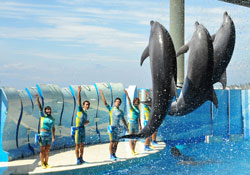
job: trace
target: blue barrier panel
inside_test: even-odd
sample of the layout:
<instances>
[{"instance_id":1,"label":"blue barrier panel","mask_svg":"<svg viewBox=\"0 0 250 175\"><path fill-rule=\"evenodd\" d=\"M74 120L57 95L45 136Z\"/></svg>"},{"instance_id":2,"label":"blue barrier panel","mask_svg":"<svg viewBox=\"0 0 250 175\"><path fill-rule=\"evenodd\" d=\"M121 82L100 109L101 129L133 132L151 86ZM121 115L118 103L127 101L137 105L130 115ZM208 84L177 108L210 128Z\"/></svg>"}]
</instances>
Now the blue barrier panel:
<instances>
[{"instance_id":1,"label":"blue barrier panel","mask_svg":"<svg viewBox=\"0 0 250 175\"><path fill-rule=\"evenodd\" d=\"M7 162L8 160L8 153L3 150L3 131L5 130L3 130L5 123L7 110L8 104L7 98L3 91L2 90L1 88L0 90L0 162Z\"/></svg>"},{"instance_id":2,"label":"blue barrier panel","mask_svg":"<svg viewBox=\"0 0 250 175\"><path fill-rule=\"evenodd\" d=\"M218 109L216 109L215 105L212 106L213 112L213 117L212 115L213 121L213 135L217 136L220 135L224 137L224 138L228 138L229 136L229 114L228 109L229 111L228 96L228 90L215 90L218 101Z\"/></svg>"},{"instance_id":3,"label":"blue barrier panel","mask_svg":"<svg viewBox=\"0 0 250 175\"><path fill-rule=\"evenodd\" d=\"M241 91L242 103L242 112L243 118L244 134L244 138L248 140L250 139L250 114L249 110L250 102L249 94L250 96L249 90L243 90Z\"/></svg>"},{"instance_id":4,"label":"blue barrier panel","mask_svg":"<svg viewBox=\"0 0 250 175\"><path fill-rule=\"evenodd\" d=\"M230 135L233 134L243 134L243 121L242 110L241 97L241 90L240 90L233 89L229 90L229 119Z\"/></svg>"},{"instance_id":5,"label":"blue barrier panel","mask_svg":"<svg viewBox=\"0 0 250 175\"><path fill-rule=\"evenodd\" d=\"M22 111L19 124L18 125L19 129L18 140L19 145L19 149L21 149L23 156L26 157L34 154L35 151L34 150L31 144L31 138L35 138L34 137L36 130L36 128L31 128L30 123L36 122L36 119L31 116L33 110L29 95L23 90L18 90L18 93L21 99Z\"/></svg>"},{"instance_id":6,"label":"blue barrier panel","mask_svg":"<svg viewBox=\"0 0 250 175\"><path fill-rule=\"evenodd\" d=\"M40 110L38 106L35 94L37 94L38 96L39 93L36 87L30 87L32 88L27 88L25 89L27 93L30 98L31 105L32 107L32 111L28 111L31 112L30 116L27 118L30 119L29 126L31 128L30 139L30 143L33 148L35 152L36 153L40 152L40 148L39 144L36 144L34 143L35 139L35 133L39 133L40 131L39 121L40 117Z\"/></svg>"},{"instance_id":7,"label":"blue barrier panel","mask_svg":"<svg viewBox=\"0 0 250 175\"><path fill-rule=\"evenodd\" d=\"M62 133L60 134L64 136L64 141L65 147L69 147L74 145L75 144L71 136L71 123L72 119L74 116L74 109L75 111L74 102L74 98L69 88L63 88L61 89L63 96L63 108L62 113L61 124L63 128L61 131Z\"/></svg>"},{"instance_id":8,"label":"blue barrier panel","mask_svg":"<svg viewBox=\"0 0 250 175\"><path fill-rule=\"evenodd\" d=\"M191 142L191 140L196 140L196 138L202 138L207 135L211 135L212 131L211 107L211 103L212 102L208 101L191 113L187 115L183 116L175 117L167 115L158 130L158 135L161 140L169 141L188 140ZM178 94L180 94L180 89L177 90Z\"/></svg>"},{"instance_id":9,"label":"blue barrier panel","mask_svg":"<svg viewBox=\"0 0 250 175\"><path fill-rule=\"evenodd\" d=\"M3 91L7 98L8 102L6 117L5 122L3 128L3 137L2 135L3 150L9 153L9 160L16 159L22 157L22 153L18 148L18 140L19 128L18 126L20 122L21 106L21 101L19 96L15 88L6 87L2 87L2 91Z\"/></svg>"},{"instance_id":10,"label":"blue barrier panel","mask_svg":"<svg viewBox=\"0 0 250 175\"><path fill-rule=\"evenodd\" d=\"M99 96L99 103L98 108L97 115L99 119L98 124L98 129L100 133L101 138L100 139L101 142L108 142L109 140L109 136L107 130L107 128L109 124L110 119L109 115L109 111L108 110L105 106L101 99L99 92L100 88L103 91L105 98L108 104L111 106L111 104L113 104L112 98L111 89L108 83L95 83L96 90Z\"/></svg>"}]
</instances>

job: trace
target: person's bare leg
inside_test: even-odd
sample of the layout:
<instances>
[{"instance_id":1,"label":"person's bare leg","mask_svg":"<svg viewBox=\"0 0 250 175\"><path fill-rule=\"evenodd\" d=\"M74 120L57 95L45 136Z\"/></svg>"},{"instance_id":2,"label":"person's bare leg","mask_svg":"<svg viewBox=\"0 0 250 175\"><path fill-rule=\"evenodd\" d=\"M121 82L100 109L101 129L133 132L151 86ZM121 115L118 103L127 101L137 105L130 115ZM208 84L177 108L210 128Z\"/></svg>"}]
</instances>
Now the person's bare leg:
<instances>
[{"instance_id":1,"label":"person's bare leg","mask_svg":"<svg viewBox=\"0 0 250 175\"><path fill-rule=\"evenodd\" d=\"M113 154L116 154L118 143L118 141L115 141L114 144L113 150Z\"/></svg>"},{"instance_id":2,"label":"person's bare leg","mask_svg":"<svg viewBox=\"0 0 250 175\"><path fill-rule=\"evenodd\" d=\"M110 140L109 149L110 155L114 154L113 153L113 144L115 144L111 141Z\"/></svg>"},{"instance_id":3,"label":"person's bare leg","mask_svg":"<svg viewBox=\"0 0 250 175\"><path fill-rule=\"evenodd\" d=\"M145 143L144 144L145 146L149 146L150 142L150 139L152 138L149 137L145 139Z\"/></svg>"},{"instance_id":4,"label":"person's bare leg","mask_svg":"<svg viewBox=\"0 0 250 175\"><path fill-rule=\"evenodd\" d=\"M45 146L41 146L40 149L40 157L41 165L43 165L45 161Z\"/></svg>"},{"instance_id":5,"label":"person's bare leg","mask_svg":"<svg viewBox=\"0 0 250 175\"><path fill-rule=\"evenodd\" d=\"M48 164L49 156L50 149L51 145L47 145L46 147L45 145L45 163Z\"/></svg>"},{"instance_id":6,"label":"person's bare leg","mask_svg":"<svg viewBox=\"0 0 250 175\"><path fill-rule=\"evenodd\" d=\"M152 141L156 141L157 131L155 131L152 135Z\"/></svg>"},{"instance_id":7,"label":"person's bare leg","mask_svg":"<svg viewBox=\"0 0 250 175\"><path fill-rule=\"evenodd\" d=\"M84 143L81 143L80 146L80 157L82 158L83 157L84 149Z\"/></svg>"},{"instance_id":8,"label":"person's bare leg","mask_svg":"<svg viewBox=\"0 0 250 175\"><path fill-rule=\"evenodd\" d=\"M76 144L75 147L75 153L77 160L79 157L79 144Z\"/></svg>"},{"instance_id":9,"label":"person's bare leg","mask_svg":"<svg viewBox=\"0 0 250 175\"><path fill-rule=\"evenodd\" d=\"M133 150L135 151L136 144L136 140L133 140Z\"/></svg>"},{"instance_id":10,"label":"person's bare leg","mask_svg":"<svg viewBox=\"0 0 250 175\"><path fill-rule=\"evenodd\" d=\"M133 145L133 141L131 140L129 140L129 145L132 152L134 152Z\"/></svg>"}]
</instances>

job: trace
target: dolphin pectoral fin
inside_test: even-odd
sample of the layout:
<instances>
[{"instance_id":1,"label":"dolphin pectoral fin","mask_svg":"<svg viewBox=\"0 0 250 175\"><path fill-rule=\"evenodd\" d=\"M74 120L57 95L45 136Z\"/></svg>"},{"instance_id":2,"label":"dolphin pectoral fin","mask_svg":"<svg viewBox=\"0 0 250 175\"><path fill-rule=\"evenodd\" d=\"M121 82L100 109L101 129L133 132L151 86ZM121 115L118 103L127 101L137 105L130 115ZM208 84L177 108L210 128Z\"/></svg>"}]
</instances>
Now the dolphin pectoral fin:
<instances>
[{"instance_id":1,"label":"dolphin pectoral fin","mask_svg":"<svg viewBox=\"0 0 250 175\"><path fill-rule=\"evenodd\" d=\"M141 56L140 66L141 65L142 65L144 61L149 55L149 46L147 46L143 52Z\"/></svg>"},{"instance_id":2,"label":"dolphin pectoral fin","mask_svg":"<svg viewBox=\"0 0 250 175\"><path fill-rule=\"evenodd\" d=\"M189 45L187 44L185 45L183 45L178 51L176 55L176 58L181 55L185 53L189 50Z\"/></svg>"},{"instance_id":3,"label":"dolphin pectoral fin","mask_svg":"<svg viewBox=\"0 0 250 175\"><path fill-rule=\"evenodd\" d=\"M214 41L216 34L213 34L211 37L212 41Z\"/></svg>"},{"instance_id":4,"label":"dolphin pectoral fin","mask_svg":"<svg viewBox=\"0 0 250 175\"><path fill-rule=\"evenodd\" d=\"M218 107L218 100L215 92L213 88L212 99L212 101L216 107L217 109Z\"/></svg>"},{"instance_id":5,"label":"dolphin pectoral fin","mask_svg":"<svg viewBox=\"0 0 250 175\"><path fill-rule=\"evenodd\" d=\"M223 87L224 90L226 87L227 81L226 70L222 75L219 81L221 83Z\"/></svg>"},{"instance_id":6,"label":"dolphin pectoral fin","mask_svg":"<svg viewBox=\"0 0 250 175\"><path fill-rule=\"evenodd\" d=\"M171 82L171 89L170 92L172 98L174 95L177 102L177 94L175 82L174 76L173 75Z\"/></svg>"}]
</instances>

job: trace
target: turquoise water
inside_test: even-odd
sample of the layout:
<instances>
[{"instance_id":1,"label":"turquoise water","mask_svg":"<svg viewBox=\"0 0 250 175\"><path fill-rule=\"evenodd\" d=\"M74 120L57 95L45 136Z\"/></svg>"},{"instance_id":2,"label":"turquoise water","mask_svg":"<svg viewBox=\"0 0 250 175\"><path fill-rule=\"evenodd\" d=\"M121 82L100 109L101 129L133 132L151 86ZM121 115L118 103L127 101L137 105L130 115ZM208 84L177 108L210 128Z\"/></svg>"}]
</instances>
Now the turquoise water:
<instances>
[{"instance_id":1,"label":"turquoise water","mask_svg":"<svg viewBox=\"0 0 250 175\"><path fill-rule=\"evenodd\" d=\"M197 143L199 144L186 145L182 151L183 155L190 158L195 161L183 161L183 159L171 156L170 151L171 147L167 146L161 153L159 157L150 160L135 164L132 164L128 167L124 169L113 169L101 173L106 174L112 175L121 174L131 174L144 175L148 174L157 175L165 174L170 175L178 174L183 175L234 175L250 175L250 141L244 141L236 142L224 141L226 142L206 143Z\"/></svg>"}]
</instances>

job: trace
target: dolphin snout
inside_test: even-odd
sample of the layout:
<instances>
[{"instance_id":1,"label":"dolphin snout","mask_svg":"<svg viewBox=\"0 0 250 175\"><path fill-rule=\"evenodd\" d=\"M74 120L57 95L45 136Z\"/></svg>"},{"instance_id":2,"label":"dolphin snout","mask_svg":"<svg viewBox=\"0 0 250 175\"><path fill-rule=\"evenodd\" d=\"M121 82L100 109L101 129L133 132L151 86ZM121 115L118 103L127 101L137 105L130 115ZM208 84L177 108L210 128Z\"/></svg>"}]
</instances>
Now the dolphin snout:
<instances>
[{"instance_id":1,"label":"dolphin snout","mask_svg":"<svg viewBox=\"0 0 250 175\"><path fill-rule=\"evenodd\" d=\"M171 107L168 113L168 115L175 116L176 115L178 110L177 109L177 103L175 102L174 101L171 105Z\"/></svg>"}]
</instances>

